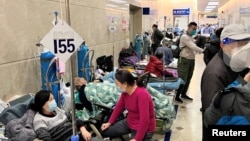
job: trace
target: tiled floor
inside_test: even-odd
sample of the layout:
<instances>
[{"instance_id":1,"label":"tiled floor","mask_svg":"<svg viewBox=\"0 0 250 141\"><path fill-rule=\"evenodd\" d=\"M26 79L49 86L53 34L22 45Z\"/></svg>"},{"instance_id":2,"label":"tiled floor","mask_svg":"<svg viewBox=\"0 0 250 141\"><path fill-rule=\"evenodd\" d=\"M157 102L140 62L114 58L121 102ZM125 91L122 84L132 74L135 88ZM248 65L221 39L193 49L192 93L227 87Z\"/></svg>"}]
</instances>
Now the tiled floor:
<instances>
[{"instance_id":1,"label":"tiled floor","mask_svg":"<svg viewBox=\"0 0 250 141\"><path fill-rule=\"evenodd\" d=\"M188 92L188 95L194 99L193 101L184 101L184 103L180 104L178 104L179 106L176 118L171 128L172 130L172 134L170 140L171 141L201 141L202 129L201 113L199 109L200 109L201 105L200 82L202 73L205 67L205 65L203 61L203 55L196 55L195 69L191 82ZM163 141L165 136L163 135L154 135L154 140ZM178 103L173 103L176 104Z\"/></svg>"}]
</instances>

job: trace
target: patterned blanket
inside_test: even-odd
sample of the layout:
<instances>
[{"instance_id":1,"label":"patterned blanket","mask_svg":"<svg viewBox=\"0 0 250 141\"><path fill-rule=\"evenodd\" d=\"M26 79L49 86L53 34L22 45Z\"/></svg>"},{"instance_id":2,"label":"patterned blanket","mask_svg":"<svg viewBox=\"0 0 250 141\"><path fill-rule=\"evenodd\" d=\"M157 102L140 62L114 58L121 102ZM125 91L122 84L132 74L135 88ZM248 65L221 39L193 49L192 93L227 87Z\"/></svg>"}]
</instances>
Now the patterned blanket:
<instances>
[{"instance_id":1,"label":"patterned blanket","mask_svg":"<svg viewBox=\"0 0 250 141\"><path fill-rule=\"evenodd\" d=\"M114 83L88 83L85 88L86 97L91 103L95 103L110 107L114 106L120 96L120 93L118 92L116 87ZM176 113L175 112L174 106L171 98L161 93L153 88L147 85L147 89L151 95L154 101L155 107L155 112L156 118L161 119L165 121L165 130L168 130L171 126ZM83 109L82 114L82 119L85 120L89 119L90 117L94 117L100 113L100 111L97 107L93 105L93 112L89 112L87 109Z\"/></svg>"}]
</instances>

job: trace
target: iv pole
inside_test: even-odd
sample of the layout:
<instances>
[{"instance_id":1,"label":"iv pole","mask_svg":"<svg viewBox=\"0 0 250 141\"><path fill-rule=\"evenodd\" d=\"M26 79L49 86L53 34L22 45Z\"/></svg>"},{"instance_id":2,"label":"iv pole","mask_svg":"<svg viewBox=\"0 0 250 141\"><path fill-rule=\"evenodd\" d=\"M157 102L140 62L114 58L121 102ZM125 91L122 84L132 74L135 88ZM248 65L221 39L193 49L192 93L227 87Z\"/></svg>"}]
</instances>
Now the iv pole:
<instances>
[{"instance_id":1,"label":"iv pole","mask_svg":"<svg viewBox=\"0 0 250 141\"><path fill-rule=\"evenodd\" d=\"M113 61L112 59L113 63L113 71L115 71L114 68L115 68L114 59L114 48L115 50L114 45L114 32L115 28L114 25L115 27L114 23L114 19L112 17L112 26L114 29L113 30L113 34L112 32L113 36Z\"/></svg>"},{"instance_id":2,"label":"iv pole","mask_svg":"<svg viewBox=\"0 0 250 141\"><path fill-rule=\"evenodd\" d=\"M165 60L166 53L165 55L166 51L165 50L165 44L166 32L168 31L165 31L165 33L163 37L163 49L164 47L163 52L163 60L162 58L163 64L163 75L164 73L163 80L163 95L164 93L165 85L165 81L166 77L165 79L166 75ZM166 23L166 18L168 17L164 16L164 30L167 30L165 29Z\"/></svg>"},{"instance_id":3,"label":"iv pole","mask_svg":"<svg viewBox=\"0 0 250 141\"><path fill-rule=\"evenodd\" d=\"M73 63L74 65L76 58L75 60L74 56L73 54L70 58L71 62L70 63L70 72L72 76L70 78L71 94L71 98L72 114L72 122L73 128L72 126L73 132L73 136L76 135L76 128L75 113L75 106L74 91L74 85L73 80L74 76L73 69ZM70 27L71 24L70 21L70 11L69 0L65 0L66 16L66 21Z\"/></svg>"}]
</instances>

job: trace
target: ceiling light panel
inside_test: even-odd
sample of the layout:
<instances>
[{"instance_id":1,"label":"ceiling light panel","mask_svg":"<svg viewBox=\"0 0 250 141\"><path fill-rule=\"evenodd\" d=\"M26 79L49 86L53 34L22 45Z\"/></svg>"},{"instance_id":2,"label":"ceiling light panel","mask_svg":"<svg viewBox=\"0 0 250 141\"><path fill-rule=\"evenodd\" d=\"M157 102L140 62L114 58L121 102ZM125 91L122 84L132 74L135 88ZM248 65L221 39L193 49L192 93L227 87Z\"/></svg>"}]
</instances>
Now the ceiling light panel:
<instances>
[{"instance_id":1,"label":"ceiling light panel","mask_svg":"<svg viewBox=\"0 0 250 141\"><path fill-rule=\"evenodd\" d=\"M219 3L220 2L208 2L208 6L217 6Z\"/></svg>"},{"instance_id":2,"label":"ceiling light panel","mask_svg":"<svg viewBox=\"0 0 250 141\"><path fill-rule=\"evenodd\" d=\"M216 8L216 6L208 6L205 8L212 9Z\"/></svg>"},{"instance_id":3,"label":"ceiling light panel","mask_svg":"<svg viewBox=\"0 0 250 141\"><path fill-rule=\"evenodd\" d=\"M212 11L214 9L210 9L206 8L205 11Z\"/></svg>"}]
</instances>

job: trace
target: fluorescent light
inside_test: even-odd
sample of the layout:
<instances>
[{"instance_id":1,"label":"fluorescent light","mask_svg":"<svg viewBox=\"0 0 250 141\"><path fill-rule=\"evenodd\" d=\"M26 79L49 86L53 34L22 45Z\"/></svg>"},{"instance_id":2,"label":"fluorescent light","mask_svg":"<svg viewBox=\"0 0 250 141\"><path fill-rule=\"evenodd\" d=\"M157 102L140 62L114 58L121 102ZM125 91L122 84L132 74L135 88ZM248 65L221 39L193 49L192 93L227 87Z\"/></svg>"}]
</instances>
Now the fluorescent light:
<instances>
[{"instance_id":1,"label":"fluorescent light","mask_svg":"<svg viewBox=\"0 0 250 141\"><path fill-rule=\"evenodd\" d=\"M216 6L207 6L206 9L212 9L216 8Z\"/></svg>"},{"instance_id":2,"label":"fluorescent light","mask_svg":"<svg viewBox=\"0 0 250 141\"><path fill-rule=\"evenodd\" d=\"M214 9L205 9L205 11L212 11Z\"/></svg>"},{"instance_id":3,"label":"fluorescent light","mask_svg":"<svg viewBox=\"0 0 250 141\"><path fill-rule=\"evenodd\" d=\"M220 3L218 2L210 2L209 1L208 6L212 6L217 5Z\"/></svg>"}]
</instances>

